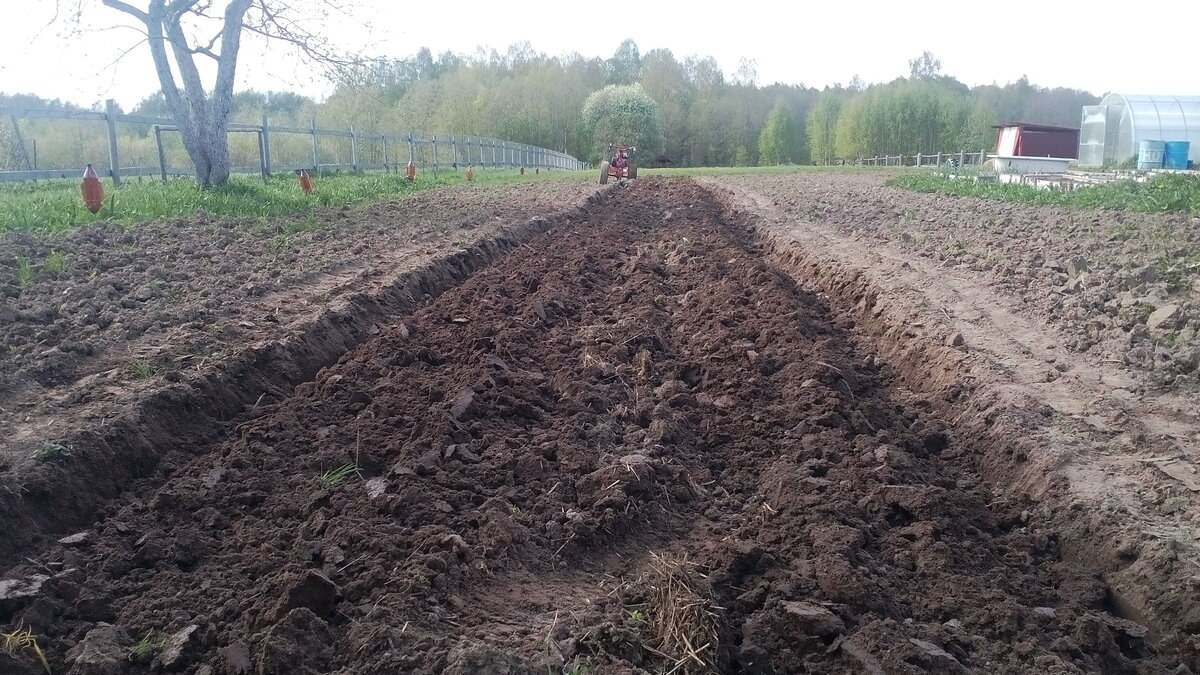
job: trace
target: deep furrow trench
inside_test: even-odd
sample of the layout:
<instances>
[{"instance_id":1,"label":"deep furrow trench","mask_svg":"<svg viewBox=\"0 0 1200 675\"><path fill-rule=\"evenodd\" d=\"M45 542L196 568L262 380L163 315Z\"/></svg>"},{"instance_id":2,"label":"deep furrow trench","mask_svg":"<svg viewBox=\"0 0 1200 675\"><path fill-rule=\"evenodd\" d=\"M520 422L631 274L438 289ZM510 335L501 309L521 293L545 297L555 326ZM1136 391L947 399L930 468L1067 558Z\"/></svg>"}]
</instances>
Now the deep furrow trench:
<instances>
[{"instance_id":1,"label":"deep furrow trench","mask_svg":"<svg viewBox=\"0 0 1200 675\"><path fill-rule=\"evenodd\" d=\"M926 402L892 383L868 342L822 300L766 261L752 232L730 220L720 200L690 181L647 179L632 184L509 254L382 331L223 441L179 466L156 487L132 491L95 521L83 540L56 546L9 576L45 575L39 594L0 609L0 621L34 627L56 672L312 673L971 672L1160 672L1179 662L1147 641L1144 629L1105 611L1106 589L1093 572L1061 561L1057 532L1031 515L1030 505L989 488L977 472L974 452ZM0 657L3 672L38 673L34 661ZM147 633L166 639L151 650L129 652Z\"/></svg>"}]
</instances>

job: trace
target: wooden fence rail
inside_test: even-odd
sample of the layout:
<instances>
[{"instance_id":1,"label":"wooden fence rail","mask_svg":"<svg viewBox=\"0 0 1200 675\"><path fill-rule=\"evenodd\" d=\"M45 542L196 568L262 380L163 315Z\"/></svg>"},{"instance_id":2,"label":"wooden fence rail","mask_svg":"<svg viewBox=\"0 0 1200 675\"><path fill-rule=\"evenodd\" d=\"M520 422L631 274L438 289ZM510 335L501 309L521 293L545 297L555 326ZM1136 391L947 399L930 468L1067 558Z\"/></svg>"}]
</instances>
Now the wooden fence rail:
<instances>
[{"instance_id":1,"label":"wooden fence rail","mask_svg":"<svg viewBox=\"0 0 1200 675\"><path fill-rule=\"evenodd\" d=\"M868 158L860 158L857 164L867 166L939 166L950 161L957 161L959 166L965 166L969 164L981 165L987 160L987 153L985 149L978 152L968 152L963 149L955 152L935 153L926 154L920 153L915 153L908 155L883 156Z\"/></svg>"},{"instance_id":2,"label":"wooden fence rail","mask_svg":"<svg viewBox=\"0 0 1200 675\"><path fill-rule=\"evenodd\" d=\"M396 134L363 133L352 126L347 130L318 128L314 118L308 127L270 126L267 116L263 115L259 124L229 123L229 133L251 133L257 136L258 166L235 166L230 169L235 173L260 173L264 180L277 171L320 170L398 170L410 161L431 165L435 170L442 166L477 166L481 168L519 167L573 170L587 169L587 164L566 153L506 140L467 135L406 131ZM178 128L171 119L118 113L114 101L108 100L105 111L72 111L0 106L0 119L10 118L18 133L17 120L36 118L104 122L107 132L108 168L95 167L98 174L111 177L116 185L126 176L158 175L164 182L171 175L192 175L190 167L169 167L163 139L164 134L178 133ZM121 167L118 149L117 124L133 124L152 127L157 151L158 166ZM277 135L302 135L311 137L311 151L308 162L277 164L272 161L272 136ZM25 164L34 166L26 170L0 171L0 182L9 182L78 177L83 167L40 169L26 159ZM350 146L349 162L338 162L322 156L319 139L325 137L348 139ZM360 146L371 144L370 161L361 161Z\"/></svg>"}]
</instances>

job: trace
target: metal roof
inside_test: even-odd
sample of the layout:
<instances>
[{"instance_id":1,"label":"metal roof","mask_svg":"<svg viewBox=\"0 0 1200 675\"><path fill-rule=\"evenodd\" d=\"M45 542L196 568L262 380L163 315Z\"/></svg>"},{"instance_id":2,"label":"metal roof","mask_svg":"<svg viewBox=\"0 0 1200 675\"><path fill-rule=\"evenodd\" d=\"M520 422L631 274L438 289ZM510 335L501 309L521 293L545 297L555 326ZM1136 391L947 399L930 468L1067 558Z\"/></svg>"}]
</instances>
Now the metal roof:
<instances>
[{"instance_id":1,"label":"metal roof","mask_svg":"<svg viewBox=\"0 0 1200 675\"><path fill-rule=\"evenodd\" d=\"M1023 122L1010 122L992 125L992 128L998 129L1016 127L1030 131L1045 132L1076 132L1080 129L1073 127L1063 127L1046 125Z\"/></svg>"}]
</instances>

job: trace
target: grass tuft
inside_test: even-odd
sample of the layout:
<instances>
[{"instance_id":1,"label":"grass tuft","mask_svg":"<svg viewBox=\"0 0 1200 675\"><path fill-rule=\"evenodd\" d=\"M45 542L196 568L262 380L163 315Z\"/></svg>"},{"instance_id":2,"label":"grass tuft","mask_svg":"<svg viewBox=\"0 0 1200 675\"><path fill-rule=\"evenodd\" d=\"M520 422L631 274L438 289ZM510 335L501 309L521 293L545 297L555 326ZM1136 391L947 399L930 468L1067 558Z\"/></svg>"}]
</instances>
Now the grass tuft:
<instances>
[{"instance_id":1,"label":"grass tuft","mask_svg":"<svg viewBox=\"0 0 1200 675\"><path fill-rule=\"evenodd\" d=\"M74 451L72 447L56 441L45 441L32 453L31 458L42 462L61 461L72 456Z\"/></svg>"},{"instance_id":2,"label":"grass tuft","mask_svg":"<svg viewBox=\"0 0 1200 675\"><path fill-rule=\"evenodd\" d=\"M166 373L166 368L154 364L147 359L140 359L133 362L130 367L132 374L139 379L150 379L160 377Z\"/></svg>"},{"instance_id":3,"label":"grass tuft","mask_svg":"<svg viewBox=\"0 0 1200 675\"><path fill-rule=\"evenodd\" d=\"M23 288L29 288L34 284L35 274L31 261L27 256L18 256L16 260L16 267L15 274L18 285Z\"/></svg>"},{"instance_id":4,"label":"grass tuft","mask_svg":"<svg viewBox=\"0 0 1200 675\"><path fill-rule=\"evenodd\" d=\"M360 469L356 463L348 462L320 474L320 479L328 484L332 486L338 486L350 477L354 475L361 475Z\"/></svg>"},{"instance_id":5,"label":"grass tuft","mask_svg":"<svg viewBox=\"0 0 1200 675\"><path fill-rule=\"evenodd\" d=\"M44 653L38 644L36 638L33 634L31 628L26 627L23 631L19 627L10 633L0 633L0 651L10 657L15 659L27 652L32 652L45 670L48 675L52 675L51 669Z\"/></svg>"},{"instance_id":6,"label":"grass tuft","mask_svg":"<svg viewBox=\"0 0 1200 675\"><path fill-rule=\"evenodd\" d=\"M147 663L153 660L166 645L167 641L167 637L153 629L149 629L140 640L129 648L128 652L129 656L129 660L140 663Z\"/></svg>"},{"instance_id":7,"label":"grass tuft","mask_svg":"<svg viewBox=\"0 0 1200 675\"><path fill-rule=\"evenodd\" d=\"M67 264L67 258L62 252L52 249L43 266L46 272L57 278L66 270Z\"/></svg>"}]
</instances>

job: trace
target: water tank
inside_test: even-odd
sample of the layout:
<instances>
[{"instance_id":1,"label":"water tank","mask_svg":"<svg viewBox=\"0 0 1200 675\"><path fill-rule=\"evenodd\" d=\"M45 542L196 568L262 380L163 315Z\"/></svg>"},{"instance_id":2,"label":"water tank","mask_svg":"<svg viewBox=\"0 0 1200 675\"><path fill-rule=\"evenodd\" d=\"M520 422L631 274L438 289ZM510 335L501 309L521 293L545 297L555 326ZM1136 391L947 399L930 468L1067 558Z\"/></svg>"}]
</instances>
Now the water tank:
<instances>
[{"instance_id":1,"label":"water tank","mask_svg":"<svg viewBox=\"0 0 1200 675\"><path fill-rule=\"evenodd\" d=\"M1163 167L1164 146L1164 142L1156 140L1144 140L1140 142L1138 155L1137 170L1144 170L1159 169Z\"/></svg>"},{"instance_id":2,"label":"water tank","mask_svg":"<svg viewBox=\"0 0 1200 675\"><path fill-rule=\"evenodd\" d=\"M1164 168L1172 169L1184 170L1188 168L1190 145L1190 141L1169 141L1164 143L1163 164Z\"/></svg>"}]
</instances>

